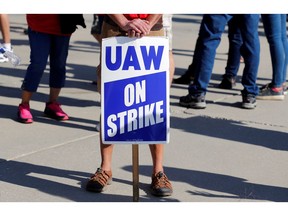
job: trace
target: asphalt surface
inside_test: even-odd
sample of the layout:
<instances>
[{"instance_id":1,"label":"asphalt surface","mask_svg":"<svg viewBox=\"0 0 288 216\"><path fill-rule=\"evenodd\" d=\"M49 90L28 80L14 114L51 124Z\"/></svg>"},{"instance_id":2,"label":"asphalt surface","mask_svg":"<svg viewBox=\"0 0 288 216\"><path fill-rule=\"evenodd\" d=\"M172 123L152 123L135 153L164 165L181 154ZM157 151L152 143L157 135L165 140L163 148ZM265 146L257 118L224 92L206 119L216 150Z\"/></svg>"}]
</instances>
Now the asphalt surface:
<instances>
[{"instance_id":1,"label":"asphalt surface","mask_svg":"<svg viewBox=\"0 0 288 216\"><path fill-rule=\"evenodd\" d=\"M113 184L104 192L100 194L85 192L85 182L100 164L99 133L95 129L100 113L99 95L91 82L96 79L96 67L99 62L99 46L90 33L92 14L85 14L87 29L80 28L72 35L67 67L67 80L59 101L72 119L63 123L44 117L43 113L49 90L48 85L49 68L47 67L37 93L33 97L30 105L35 123L27 125L17 122L16 114L21 95L20 87L29 63L29 45L27 36L23 32L26 27L25 15L10 15L12 44L15 53L21 57L23 63L15 68L9 63L0 63L0 202L133 202L132 173L132 145L116 145L113 156ZM253 110L241 109L241 76L244 64L241 64L237 86L232 90L222 90L217 87L224 72L229 44L226 31L217 52L213 73L206 98L208 108L201 110L187 109L178 105L179 97L187 94L187 85L172 85L170 94L171 116L170 142L165 147L164 165L165 171L173 185L174 192L172 196L163 198L154 197L149 192L151 169L151 159L148 145L139 145L139 202L187 202L191 203L210 202L288 202L288 111L288 100L280 101L257 101L257 107ZM173 47L176 69L175 78L183 74L192 60L199 27L201 15L179 15L173 15ZM261 56L257 83L260 86L269 82L272 75L269 48L260 22L259 31L261 46Z\"/></svg>"}]
</instances>

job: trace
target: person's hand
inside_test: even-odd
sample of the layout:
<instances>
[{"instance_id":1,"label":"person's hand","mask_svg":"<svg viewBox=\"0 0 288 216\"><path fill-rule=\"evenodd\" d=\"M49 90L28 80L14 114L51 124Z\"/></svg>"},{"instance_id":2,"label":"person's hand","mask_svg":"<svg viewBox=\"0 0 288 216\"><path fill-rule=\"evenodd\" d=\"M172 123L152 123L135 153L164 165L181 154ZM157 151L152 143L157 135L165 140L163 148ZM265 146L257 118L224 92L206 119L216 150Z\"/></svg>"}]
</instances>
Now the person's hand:
<instances>
[{"instance_id":1,"label":"person's hand","mask_svg":"<svg viewBox=\"0 0 288 216\"><path fill-rule=\"evenodd\" d=\"M148 21L139 19L132 19L134 20L129 20L123 28L123 30L127 31L128 35L128 37L135 37L139 38L149 34L150 30L150 26Z\"/></svg>"}]
</instances>

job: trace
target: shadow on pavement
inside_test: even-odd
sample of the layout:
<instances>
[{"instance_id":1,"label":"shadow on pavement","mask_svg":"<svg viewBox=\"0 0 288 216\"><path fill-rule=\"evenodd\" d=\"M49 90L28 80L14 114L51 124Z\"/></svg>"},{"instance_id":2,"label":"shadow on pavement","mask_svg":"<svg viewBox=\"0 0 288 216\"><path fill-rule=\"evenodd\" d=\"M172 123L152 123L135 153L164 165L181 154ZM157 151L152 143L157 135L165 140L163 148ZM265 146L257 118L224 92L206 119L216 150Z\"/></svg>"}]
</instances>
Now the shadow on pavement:
<instances>
[{"instance_id":1,"label":"shadow on pavement","mask_svg":"<svg viewBox=\"0 0 288 216\"><path fill-rule=\"evenodd\" d=\"M248 144L265 147L270 149L286 151L288 150L287 139L287 133L279 131L262 129L256 128L252 128L245 124L246 123L231 120L212 118L208 116L196 116L188 118L182 119L171 117L171 127L179 129L189 133L200 135L213 137L221 139L229 140L239 142L244 144Z\"/></svg>"},{"instance_id":2,"label":"shadow on pavement","mask_svg":"<svg viewBox=\"0 0 288 216\"><path fill-rule=\"evenodd\" d=\"M169 178L173 186L173 182L181 182L189 184L194 187L199 188L196 190L191 190L188 186L186 192L194 196L203 196L211 198L235 198L235 203L242 199L254 201L263 201L288 202L288 188L273 186L250 183L245 179L234 177L232 176L193 170L184 169L172 167L165 167L165 172L169 177ZM139 175L143 175L150 176L150 172L147 170L151 170L151 167L147 166L139 166ZM122 169L130 171L132 170L132 166L126 166ZM201 190L215 191L215 193L210 192L202 191ZM221 193L225 193L225 195L219 195L219 191Z\"/></svg>"}]
</instances>

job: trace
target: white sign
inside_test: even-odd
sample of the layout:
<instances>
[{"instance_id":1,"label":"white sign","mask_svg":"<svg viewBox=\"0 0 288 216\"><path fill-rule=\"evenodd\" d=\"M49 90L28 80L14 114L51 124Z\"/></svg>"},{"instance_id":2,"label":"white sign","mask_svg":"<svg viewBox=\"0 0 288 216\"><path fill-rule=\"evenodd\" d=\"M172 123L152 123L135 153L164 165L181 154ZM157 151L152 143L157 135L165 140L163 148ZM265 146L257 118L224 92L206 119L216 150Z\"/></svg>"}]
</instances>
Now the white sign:
<instances>
[{"instance_id":1,"label":"white sign","mask_svg":"<svg viewBox=\"0 0 288 216\"><path fill-rule=\"evenodd\" d=\"M103 39L102 43L101 80L101 130L102 140L104 144L115 144L119 143L132 144L148 144L169 143L169 129L170 125L169 112L169 45L168 39L164 37L145 37L141 38L115 37Z\"/></svg>"}]
</instances>

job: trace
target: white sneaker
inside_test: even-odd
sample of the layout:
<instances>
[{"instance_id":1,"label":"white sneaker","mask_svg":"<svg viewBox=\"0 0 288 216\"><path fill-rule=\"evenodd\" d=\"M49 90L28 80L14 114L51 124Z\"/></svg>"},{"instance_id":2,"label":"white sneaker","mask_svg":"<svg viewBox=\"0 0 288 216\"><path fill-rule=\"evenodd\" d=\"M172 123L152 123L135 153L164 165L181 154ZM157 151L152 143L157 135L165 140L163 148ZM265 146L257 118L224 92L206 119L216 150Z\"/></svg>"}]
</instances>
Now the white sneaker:
<instances>
[{"instance_id":1,"label":"white sneaker","mask_svg":"<svg viewBox=\"0 0 288 216\"><path fill-rule=\"evenodd\" d=\"M0 54L0 63L8 62L10 60L8 58L1 53Z\"/></svg>"},{"instance_id":2,"label":"white sneaker","mask_svg":"<svg viewBox=\"0 0 288 216\"><path fill-rule=\"evenodd\" d=\"M0 63L9 62L9 59L5 54L1 53L0 54ZM4 46L4 45L0 43L0 46L4 48L6 50L13 53L13 47L11 46L8 48Z\"/></svg>"}]
</instances>

